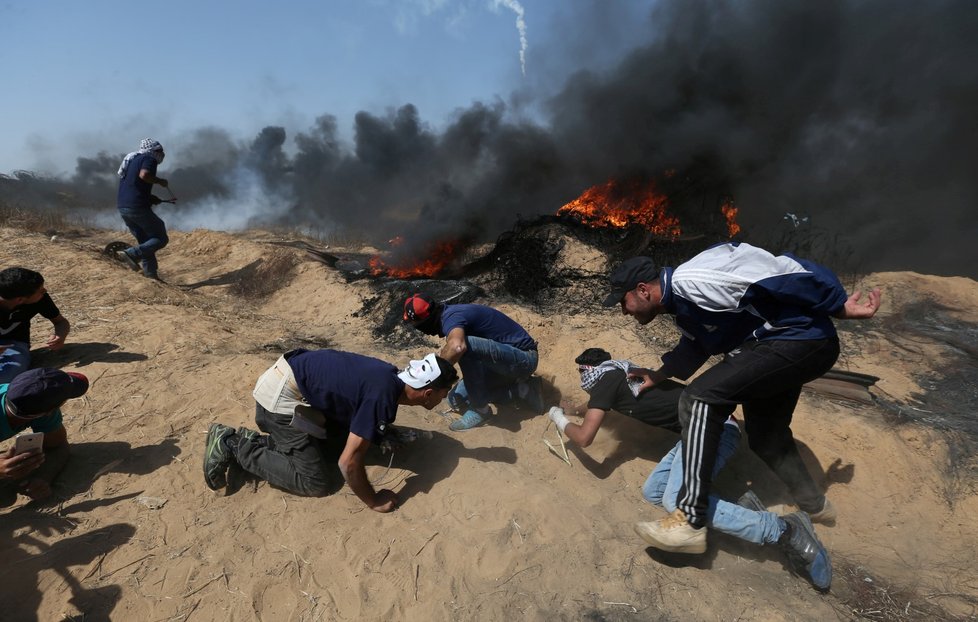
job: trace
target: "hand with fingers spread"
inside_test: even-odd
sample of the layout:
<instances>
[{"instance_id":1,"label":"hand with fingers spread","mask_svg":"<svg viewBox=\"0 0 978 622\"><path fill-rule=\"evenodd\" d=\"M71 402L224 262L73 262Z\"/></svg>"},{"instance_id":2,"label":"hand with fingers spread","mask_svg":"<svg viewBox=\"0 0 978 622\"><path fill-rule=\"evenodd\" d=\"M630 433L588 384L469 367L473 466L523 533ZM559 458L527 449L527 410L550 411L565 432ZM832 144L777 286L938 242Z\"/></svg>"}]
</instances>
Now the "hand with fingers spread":
<instances>
[{"instance_id":1,"label":"hand with fingers spread","mask_svg":"<svg viewBox=\"0 0 978 622\"><path fill-rule=\"evenodd\" d=\"M853 293L846 301L843 309L837 316L841 319L868 319L874 316L881 304L881 289L875 288L868 292L867 299L861 302L862 296L862 292L858 290Z\"/></svg>"}]
</instances>

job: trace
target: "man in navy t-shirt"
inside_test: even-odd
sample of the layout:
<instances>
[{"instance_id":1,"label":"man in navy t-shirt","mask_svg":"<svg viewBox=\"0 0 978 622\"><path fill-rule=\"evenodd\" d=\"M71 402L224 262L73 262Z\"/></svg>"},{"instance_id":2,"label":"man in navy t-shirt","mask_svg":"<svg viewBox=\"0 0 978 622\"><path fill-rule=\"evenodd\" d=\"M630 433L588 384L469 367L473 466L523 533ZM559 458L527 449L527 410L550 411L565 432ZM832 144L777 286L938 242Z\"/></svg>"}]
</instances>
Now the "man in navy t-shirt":
<instances>
[{"instance_id":1,"label":"man in navy t-shirt","mask_svg":"<svg viewBox=\"0 0 978 622\"><path fill-rule=\"evenodd\" d=\"M63 316L46 290L42 274L19 266L0 270L0 384L12 382L13 378L30 368L30 327L32 318L37 315L45 317L53 324L54 332L43 345L51 350L58 350L63 346L71 326Z\"/></svg>"},{"instance_id":2,"label":"man in navy t-shirt","mask_svg":"<svg viewBox=\"0 0 978 622\"><path fill-rule=\"evenodd\" d=\"M119 252L118 258L138 272L141 262L143 274L149 278L158 279L158 264L155 253L167 245L168 239L164 222L153 212L152 207L162 201L150 193L154 184L168 188L168 180L157 176L157 167L165 157L164 149L159 142L151 139L143 139L139 150L126 155L118 171L119 181L117 207L125 223L137 241L137 245Z\"/></svg>"},{"instance_id":3,"label":"man in navy t-shirt","mask_svg":"<svg viewBox=\"0 0 978 622\"><path fill-rule=\"evenodd\" d=\"M390 490L375 491L366 476L364 458L369 445L381 442L396 416L398 405L422 406L430 411L443 400L458 376L452 364L433 354L412 362L400 374L393 365L372 357L334 350L311 351L299 349L285 354L259 378L253 393L256 401L256 422L263 435L243 427L237 430L217 423L210 426L205 449L204 468L205 482L214 491L226 486L228 468L234 464L278 487L303 496L325 496L329 491L325 459L327 434L347 438L338 463L344 479L356 495L370 508L379 512L388 512L396 508L397 496Z\"/></svg>"},{"instance_id":4,"label":"man in navy t-shirt","mask_svg":"<svg viewBox=\"0 0 978 622\"><path fill-rule=\"evenodd\" d=\"M445 337L446 341L440 353L448 361L459 364L463 378L449 395L450 405L463 416L449 426L454 431L466 430L484 424L491 414L490 403L502 404L519 399L538 414L543 412L544 406L539 377L532 376L538 365L537 343L522 326L498 310L479 304L443 304L422 293L416 293L404 302L403 320L426 334Z\"/></svg>"}]
</instances>

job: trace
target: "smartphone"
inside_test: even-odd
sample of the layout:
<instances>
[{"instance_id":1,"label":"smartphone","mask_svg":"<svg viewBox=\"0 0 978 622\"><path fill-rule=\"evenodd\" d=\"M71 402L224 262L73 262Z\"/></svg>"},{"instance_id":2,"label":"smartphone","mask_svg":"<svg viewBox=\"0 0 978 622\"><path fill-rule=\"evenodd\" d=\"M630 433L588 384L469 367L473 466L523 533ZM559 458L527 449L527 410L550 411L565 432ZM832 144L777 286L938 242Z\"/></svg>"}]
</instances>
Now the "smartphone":
<instances>
[{"instance_id":1,"label":"smartphone","mask_svg":"<svg viewBox=\"0 0 978 622\"><path fill-rule=\"evenodd\" d=\"M38 451L42 450L44 436L43 432L36 432L32 433L23 433L15 437L15 454Z\"/></svg>"}]
</instances>

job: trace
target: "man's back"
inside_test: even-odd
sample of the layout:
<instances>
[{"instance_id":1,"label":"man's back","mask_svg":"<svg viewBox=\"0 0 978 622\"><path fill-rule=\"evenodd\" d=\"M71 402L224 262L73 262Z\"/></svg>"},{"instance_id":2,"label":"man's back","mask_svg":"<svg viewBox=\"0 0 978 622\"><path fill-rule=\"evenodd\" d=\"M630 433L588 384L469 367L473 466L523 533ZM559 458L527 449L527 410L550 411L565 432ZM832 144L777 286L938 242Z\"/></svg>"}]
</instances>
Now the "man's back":
<instances>
[{"instance_id":1,"label":"man's back","mask_svg":"<svg viewBox=\"0 0 978 622\"><path fill-rule=\"evenodd\" d=\"M628 385L625 372L619 368L603 373L594 386L587 390L589 395L588 408L595 408L607 411L613 410L644 423L676 432L681 431L678 419L678 404L684 385L670 380L665 381L636 397Z\"/></svg>"},{"instance_id":2,"label":"man's back","mask_svg":"<svg viewBox=\"0 0 978 622\"><path fill-rule=\"evenodd\" d=\"M136 156L130 161L125 174L120 180L117 198L117 207L123 209L130 209L147 208L151 206L150 200L152 184L140 179L140 170L147 170L155 176L157 169L157 160L152 154L147 153Z\"/></svg>"},{"instance_id":3,"label":"man's back","mask_svg":"<svg viewBox=\"0 0 978 622\"><path fill-rule=\"evenodd\" d=\"M285 356L292 369L298 386L302 394L312 407L322 412L327 418L350 427L351 431L368 440L379 440L383 432L382 427L394 420L399 397L405 384L397 378L397 367L375 358L353 353L327 349L314 351L298 350Z\"/></svg>"},{"instance_id":4,"label":"man's back","mask_svg":"<svg viewBox=\"0 0 978 622\"><path fill-rule=\"evenodd\" d=\"M476 304L452 304L445 307L441 317L441 326L442 334L447 335L453 328L462 328L467 336L480 337L515 347L521 350L533 350L537 349L537 344L522 326L501 312L489 306Z\"/></svg>"},{"instance_id":5,"label":"man's back","mask_svg":"<svg viewBox=\"0 0 978 622\"><path fill-rule=\"evenodd\" d=\"M712 355L724 353L748 339L818 339L835 336L835 330L830 315L839 311L845 303L847 294L833 273L819 265L787 255L776 256L762 249L741 243L725 243L709 248L666 274L663 302L676 317L677 324L698 340L701 348Z\"/></svg>"}]
</instances>

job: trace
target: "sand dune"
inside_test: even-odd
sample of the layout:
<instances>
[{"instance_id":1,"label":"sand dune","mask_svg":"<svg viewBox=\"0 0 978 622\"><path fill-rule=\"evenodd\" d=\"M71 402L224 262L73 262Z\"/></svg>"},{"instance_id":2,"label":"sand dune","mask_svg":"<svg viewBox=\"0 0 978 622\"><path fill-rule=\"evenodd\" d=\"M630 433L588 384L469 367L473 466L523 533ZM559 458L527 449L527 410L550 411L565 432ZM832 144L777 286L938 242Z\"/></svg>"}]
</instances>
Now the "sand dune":
<instances>
[{"instance_id":1,"label":"sand dune","mask_svg":"<svg viewBox=\"0 0 978 622\"><path fill-rule=\"evenodd\" d=\"M159 260L166 285L145 279L97 253L121 232L89 230L50 236L0 228L0 264L36 268L73 327L68 346L56 353L36 350L36 363L84 372L93 383L87 396L64 409L73 458L47 503L8 500L0 515L4 620L76 620L783 620L855 619L888 597L911 619L976 615L978 515L973 456L954 457L946 433L893 417L892 404L912 405L927 389L921 378L942 376L960 353L953 343L900 329L906 308L940 302L958 322L978 323L978 285L972 280L892 273L868 275L859 284L884 286L886 302L878 318L844 334L842 367L882 378L871 391L888 404L860 405L805 393L793 427L813 470L820 473L841 516L836 527L817 527L836 564L833 591L822 596L788 570L779 553L713 535L706 555L692 558L649 550L632 532L633 522L660 516L639 494L645 478L677 437L612 414L591 448L571 450L570 467L549 452L543 441L548 419L505 408L486 427L454 434L437 412L401 407L398 424L432 432L431 438L373 457L367 472L375 484L397 490L403 505L389 516L370 512L343 486L328 498L306 500L262 484L226 494L208 491L200 474L203 440L209 423L252 424L254 381L281 352L297 344L316 344L370 354L402 366L424 348L401 350L374 335L369 314L356 314L374 293L370 281L348 282L336 271L277 241L275 234L175 233ZM669 344L669 328L651 334L611 309L576 314L542 313L513 299L488 300L521 321L541 344L540 374L551 380L553 397L582 399L572 358L587 345L600 345L625 358L653 363ZM784 502L784 492L758 459L742 448L717 485L731 499L751 486L769 505ZM244 267L276 257L294 265L275 293L256 299L234 293ZM35 344L48 328L40 317L35 324Z\"/></svg>"}]
</instances>

